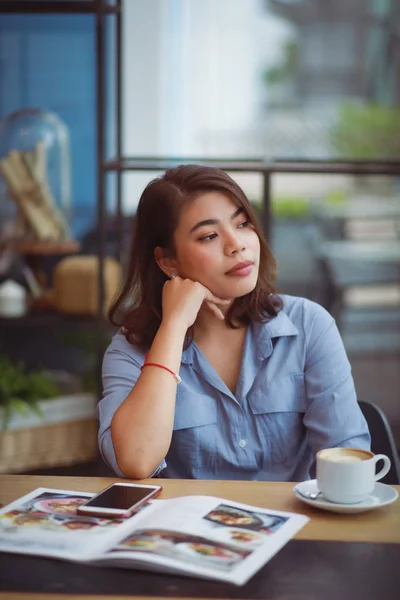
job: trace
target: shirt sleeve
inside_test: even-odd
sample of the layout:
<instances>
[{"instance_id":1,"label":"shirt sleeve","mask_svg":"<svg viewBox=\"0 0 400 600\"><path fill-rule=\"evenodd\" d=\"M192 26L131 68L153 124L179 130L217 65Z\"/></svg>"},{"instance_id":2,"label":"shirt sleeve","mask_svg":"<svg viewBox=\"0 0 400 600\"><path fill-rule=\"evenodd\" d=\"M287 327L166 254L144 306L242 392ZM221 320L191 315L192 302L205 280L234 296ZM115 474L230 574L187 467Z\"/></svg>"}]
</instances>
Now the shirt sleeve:
<instances>
[{"instance_id":1,"label":"shirt sleeve","mask_svg":"<svg viewBox=\"0 0 400 600\"><path fill-rule=\"evenodd\" d=\"M305 378L308 406L304 419L304 423L307 429L308 444L314 455L322 448L335 447L355 447L370 450L370 435L366 421L358 404L351 368L342 340L335 322L331 315L322 307L314 303L310 303L314 308L310 318L305 320L305 334L307 338L305 360Z\"/></svg>"},{"instance_id":2,"label":"shirt sleeve","mask_svg":"<svg viewBox=\"0 0 400 600\"><path fill-rule=\"evenodd\" d=\"M99 423L98 443L100 452L104 460L114 471L118 476L125 477L124 473L120 469L117 462L111 436L111 421L116 411L127 397L134 386L140 374L140 367L143 362L144 356L139 352L127 341L122 333L117 333L114 337L104 356L102 369L103 391L103 397L97 408ZM156 475L167 465L164 459L157 469L152 473L151 477Z\"/></svg>"}]
</instances>

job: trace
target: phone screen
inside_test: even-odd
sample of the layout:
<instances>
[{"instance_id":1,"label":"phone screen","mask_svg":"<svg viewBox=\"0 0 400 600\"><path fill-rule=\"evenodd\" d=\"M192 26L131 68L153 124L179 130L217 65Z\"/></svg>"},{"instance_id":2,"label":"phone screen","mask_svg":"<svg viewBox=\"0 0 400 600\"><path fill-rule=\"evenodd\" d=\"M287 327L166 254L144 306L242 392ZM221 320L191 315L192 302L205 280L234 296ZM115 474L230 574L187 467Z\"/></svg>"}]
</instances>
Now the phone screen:
<instances>
[{"instance_id":1,"label":"phone screen","mask_svg":"<svg viewBox=\"0 0 400 600\"><path fill-rule=\"evenodd\" d=\"M153 492L154 488L150 487L134 487L121 485L113 485L92 499L85 503L85 506L92 507L116 509L121 509L126 510Z\"/></svg>"}]
</instances>

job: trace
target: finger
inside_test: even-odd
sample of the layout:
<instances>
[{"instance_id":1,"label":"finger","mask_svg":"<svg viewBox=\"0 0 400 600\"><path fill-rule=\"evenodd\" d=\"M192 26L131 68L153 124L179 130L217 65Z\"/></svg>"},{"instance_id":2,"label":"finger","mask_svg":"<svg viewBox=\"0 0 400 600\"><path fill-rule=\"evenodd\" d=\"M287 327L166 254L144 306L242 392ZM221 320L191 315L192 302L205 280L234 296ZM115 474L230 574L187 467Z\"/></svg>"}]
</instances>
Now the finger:
<instances>
[{"instance_id":1,"label":"finger","mask_svg":"<svg viewBox=\"0 0 400 600\"><path fill-rule=\"evenodd\" d=\"M216 296L210 292L208 292L206 296L206 300L214 303L223 305L227 305L232 301L229 299L224 299Z\"/></svg>"},{"instance_id":2,"label":"finger","mask_svg":"<svg viewBox=\"0 0 400 600\"><path fill-rule=\"evenodd\" d=\"M226 318L225 317L221 310L213 302L206 300L204 304L205 304L207 308L214 316L220 320L224 320Z\"/></svg>"}]
</instances>

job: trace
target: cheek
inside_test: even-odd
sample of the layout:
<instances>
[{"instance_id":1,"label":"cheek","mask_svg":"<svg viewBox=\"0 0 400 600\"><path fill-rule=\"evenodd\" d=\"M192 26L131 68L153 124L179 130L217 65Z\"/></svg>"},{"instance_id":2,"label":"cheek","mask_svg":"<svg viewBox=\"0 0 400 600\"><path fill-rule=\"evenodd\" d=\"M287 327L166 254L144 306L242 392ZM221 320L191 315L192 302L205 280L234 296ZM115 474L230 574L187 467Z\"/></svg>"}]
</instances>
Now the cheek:
<instances>
[{"instance_id":1,"label":"cheek","mask_svg":"<svg viewBox=\"0 0 400 600\"><path fill-rule=\"evenodd\" d=\"M197 246L195 247L187 248L186 252L181 254L178 258L179 266L182 273L190 277L193 272L199 275L204 272L209 272L210 267L215 263L215 254L209 251L207 247Z\"/></svg>"},{"instance_id":2,"label":"cheek","mask_svg":"<svg viewBox=\"0 0 400 600\"><path fill-rule=\"evenodd\" d=\"M260 251L260 241L257 234L253 231L249 234L247 241L247 247L250 249L254 256L254 258L259 257Z\"/></svg>"}]
</instances>

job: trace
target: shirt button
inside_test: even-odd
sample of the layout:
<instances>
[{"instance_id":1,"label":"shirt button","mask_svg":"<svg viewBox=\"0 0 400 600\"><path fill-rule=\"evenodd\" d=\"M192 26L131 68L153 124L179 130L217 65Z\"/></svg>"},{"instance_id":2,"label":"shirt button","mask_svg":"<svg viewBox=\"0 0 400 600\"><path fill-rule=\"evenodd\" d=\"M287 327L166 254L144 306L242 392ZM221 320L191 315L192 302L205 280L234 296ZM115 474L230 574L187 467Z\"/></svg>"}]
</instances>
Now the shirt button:
<instances>
[{"instance_id":1,"label":"shirt button","mask_svg":"<svg viewBox=\"0 0 400 600\"><path fill-rule=\"evenodd\" d=\"M242 440L239 441L239 445L241 448L245 448L247 444L247 442L246 441L242 439Z\"/></svg>"}]
</instances>

